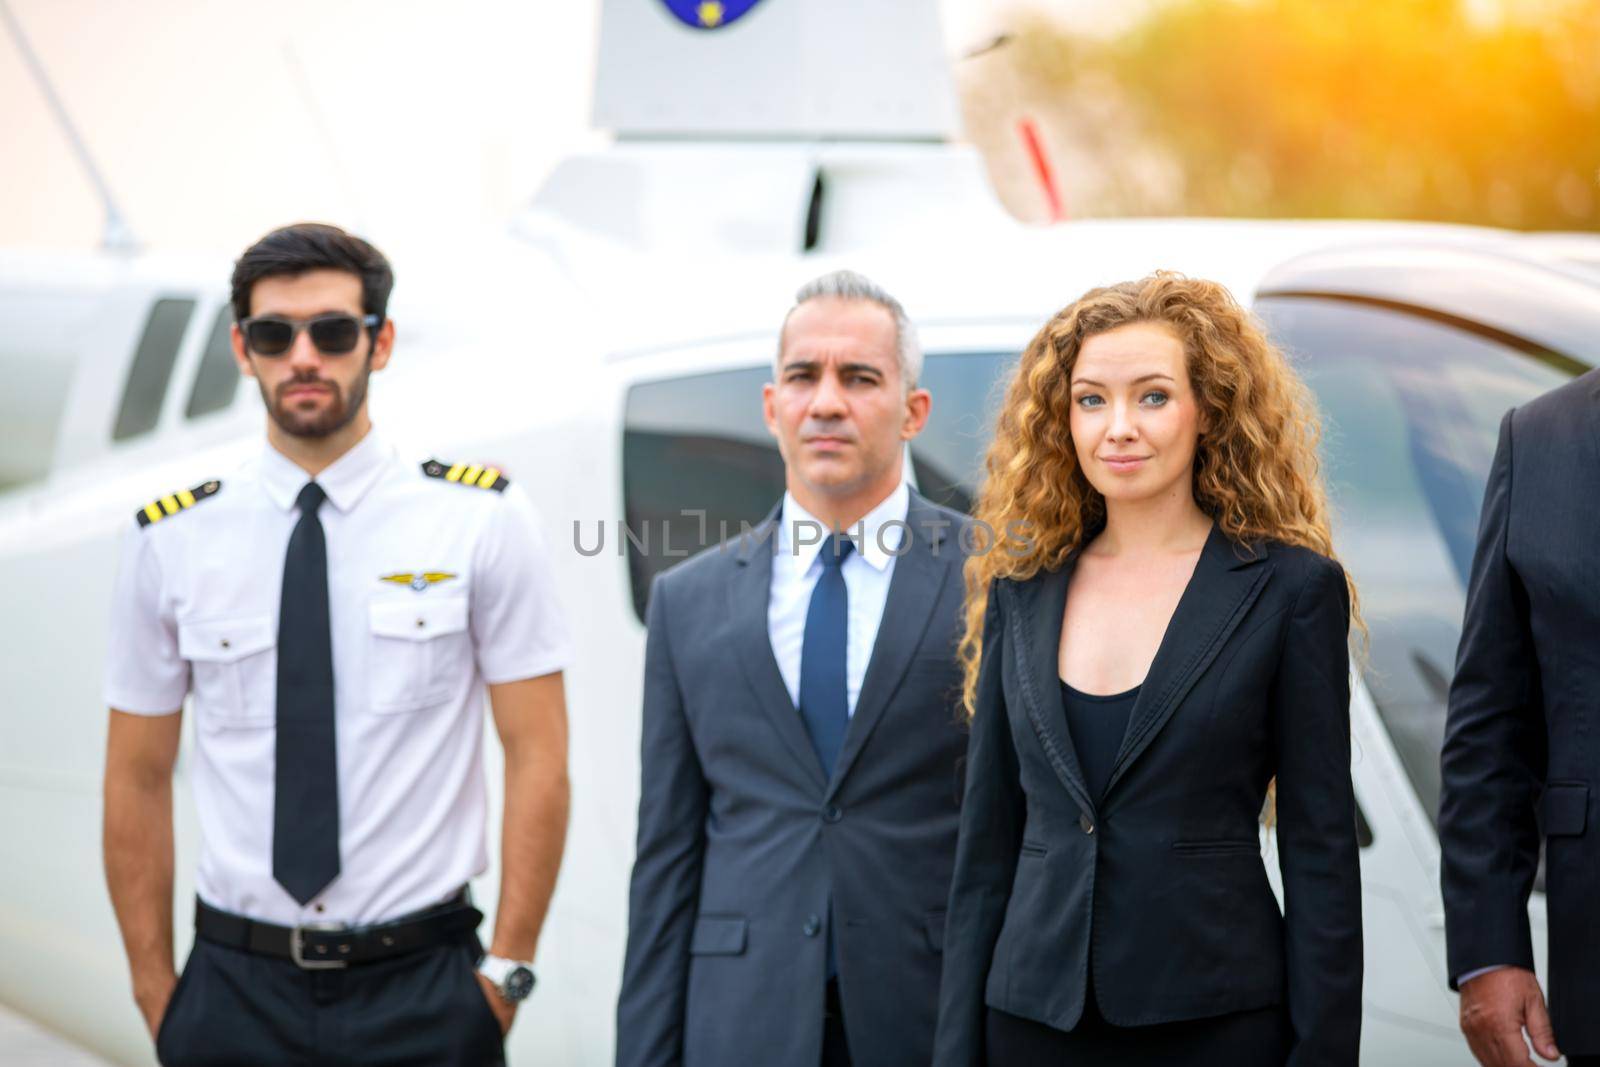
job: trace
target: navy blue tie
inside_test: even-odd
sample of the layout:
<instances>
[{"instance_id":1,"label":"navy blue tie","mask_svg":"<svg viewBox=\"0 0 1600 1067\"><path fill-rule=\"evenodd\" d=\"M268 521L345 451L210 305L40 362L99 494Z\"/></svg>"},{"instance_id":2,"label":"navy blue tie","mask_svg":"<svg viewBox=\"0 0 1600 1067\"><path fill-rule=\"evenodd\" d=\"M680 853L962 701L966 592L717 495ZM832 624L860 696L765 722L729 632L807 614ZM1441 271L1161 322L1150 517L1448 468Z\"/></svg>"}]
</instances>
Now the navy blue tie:
<instances>
[{"instance_id":1,"label":"navy blue tie","mask_svg":"<svg viewBox=\"0 0 1600 1067\"><path fill-rule=\"evenodd\" d=\"M849 718L847 688L848 596L842 572L843 563L855 546L851 540L835 533L821 548L822 573L812 593L805 622L800 670L799 705L813 746L826 777L831 778L844 741Z\"/></svg>"},{"instance_id":2,"label":"navy blue tie","mask_svg":"<svg viewBox=\"0 0 1600 1067\"><path fill-rule=\"evenodd\" d=\"M275 879L303 906L340 873L338 792L334 720L334 678L332 665L326 542L317 512L326 497L324 490L313 481L302 489L295 503L302 514L292 532L285 557L280 606L277 671L276 752L273 869Z\"/></svg>"}]
</instances>

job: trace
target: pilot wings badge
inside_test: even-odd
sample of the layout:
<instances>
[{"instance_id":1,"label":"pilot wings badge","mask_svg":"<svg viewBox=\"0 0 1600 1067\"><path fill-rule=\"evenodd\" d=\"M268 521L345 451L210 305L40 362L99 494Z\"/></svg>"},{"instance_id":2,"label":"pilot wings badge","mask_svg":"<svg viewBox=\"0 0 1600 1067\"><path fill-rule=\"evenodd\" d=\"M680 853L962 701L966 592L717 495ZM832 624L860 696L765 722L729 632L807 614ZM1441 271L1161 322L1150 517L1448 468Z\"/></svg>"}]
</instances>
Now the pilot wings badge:
<instances>
[{"instance_id":1,"label":"pilot wings badge","mask_svg":"<svg viewBox=\"0 0 1600 1067\"><path fill-rule=\"evenodd\" d=\"M456 574L438 571L416 573L410 572L399 572L380 576L380 581L401 585L405 585L418 592L423 592L435 584L457 578Z\"/></svg>"}]
</instances>

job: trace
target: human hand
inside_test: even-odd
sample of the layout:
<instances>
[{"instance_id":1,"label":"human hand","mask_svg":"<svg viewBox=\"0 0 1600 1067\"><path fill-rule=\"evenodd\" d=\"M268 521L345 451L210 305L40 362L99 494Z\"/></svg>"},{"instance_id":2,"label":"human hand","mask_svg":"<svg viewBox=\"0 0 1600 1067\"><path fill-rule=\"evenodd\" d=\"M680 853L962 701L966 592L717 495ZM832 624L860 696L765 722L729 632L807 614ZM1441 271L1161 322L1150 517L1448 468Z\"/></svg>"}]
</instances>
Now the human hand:
<instances>
[{"instance_id":1,"label":"human hand","mask_svg":"<svg viewBox=\"0 0 1600 1067\"><path fill-rule=\"evenodd\" d=\"M1525 1028L1535 1051L1544 1059L1555 1060L1560 1057L1545 1001L1535 975L1524 967L1504 966L1479 975L1460 985L1460 1027L1474 1056L1483 1067L1536 1067L1528 1052L1528 1044L1523 1033Z\"/></svg>"},{"instance_id":2,"label":"human hand","mask_svg":"<svg viewBox=\"0 0 1600 1067\"><path fill-rule=\"evenodd\" d=\"M134 995L136 1004L144 1019L152 1041L156 1039L178 980L175 972L170 970L150 977L136 980L134 984Z\"/></svg>"},{"instance_id":3,"label":"human hand","mask_svg":"<svg viewBox=\"0 0 1600 1067\"><path fill-rule=\"evenodd\" d=\"M490 1007L500 1024L502 1036L507 1035L514 1019L517 1008L516 1004L505 999L495 985L481 973L476 973L475 976L487 999Z\"/></svg>"}]
</instances>

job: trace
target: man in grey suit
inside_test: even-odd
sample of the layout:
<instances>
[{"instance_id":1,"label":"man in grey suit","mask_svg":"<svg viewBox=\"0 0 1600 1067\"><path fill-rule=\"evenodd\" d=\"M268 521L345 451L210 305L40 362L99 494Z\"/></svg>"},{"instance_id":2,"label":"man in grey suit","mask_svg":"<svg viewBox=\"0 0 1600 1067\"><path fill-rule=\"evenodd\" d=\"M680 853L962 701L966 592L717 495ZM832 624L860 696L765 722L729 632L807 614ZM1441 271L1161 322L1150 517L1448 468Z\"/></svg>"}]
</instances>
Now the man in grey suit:
<instances>
[{"instance_id":1,"label":"man in grey suit","mask_svg":"<svg viewBox=\"0 0 1600 1067\"><path fill-rule=\"evenodd\" d=\"M961 615L965 517L924 500L904 483L904 446L927 422L931 399L916 383L922 358L915 334L898 302L860 275L837 271L803 287L780 332L773 382L763 388L764 415L785 460L787 493L756 530L689 559L657 578L648 604L638 851L631 884L629 935L618 1017L618 1067L676 1064L707 1067L927 1064L934 1034L946 900L955 849L965 732L956 712L961 677L954 654Z\"/></svg>"}]
</instances>

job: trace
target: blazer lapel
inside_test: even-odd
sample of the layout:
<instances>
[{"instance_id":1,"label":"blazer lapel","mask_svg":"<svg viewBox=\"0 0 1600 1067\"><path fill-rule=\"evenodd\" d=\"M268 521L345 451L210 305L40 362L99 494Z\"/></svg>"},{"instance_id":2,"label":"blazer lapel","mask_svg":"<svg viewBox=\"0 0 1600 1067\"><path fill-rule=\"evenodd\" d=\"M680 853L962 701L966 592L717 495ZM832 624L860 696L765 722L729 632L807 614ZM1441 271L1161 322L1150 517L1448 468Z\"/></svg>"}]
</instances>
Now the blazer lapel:
<instances>
[{"instance_id":1,"label":"blazer lapel","mask_svg":"<svg viewBox=\"0 0 1600 1067\"><path fill-rule=\"evenodd\" d=\"M941 521L913 491L907 517L906 545L897 557L875 643L828 792L829 799L838 790L886 710L926 632L934 605L942 590L948 568L959 559L959 550L947 543L945 529L933 524Z\"/></svg>"},{"instance_id":2,"label":"blazer lapel","mask_svg":"<svg viewBox=\"0 0 1600 1067\"><path fill-rule=\"evenodd\" d=\"M827 787L823 772L800 715L791 700L772 651L767 617L773 559L776 544L778 513L777 508L747 536L741 537L735 551L736 568L730 587L729 617L733 620L733 659L738 663L764 711L768 714L784 743L820 791Z\"/></svg>"},{"instance_id":3,"label":"blazer lapel","mask_svg":"<svg viewBox=\"0 0 1600 1067\"><path fill-rule=\"evenodd\" d=\"M1007 642L1014 651L1014 666L1021 685L1025 711L1043 747L1052 769L1082 810L1093 819L1095 809L1066 726L1058 668L1061 633L1068 586L1079 554L1074 551L1059 571L1041 573L1027 581L1002 585L1013 594L1007 613Z\"/></svg>"},{"instance_id":4,"label":"blazer lapel","mask_svg":"<svg viewBox=\"0 0 1600 1067\"><path fill-rule=\"evenodd\" d=\"M1195 569L1166 630L1130 716L1129 724L1106 788L1107 795L1164 726L1255 601L1271 569L1262 550L1230 541L1218 526L1213 526Z\"/></svg>"}]
</instances>

